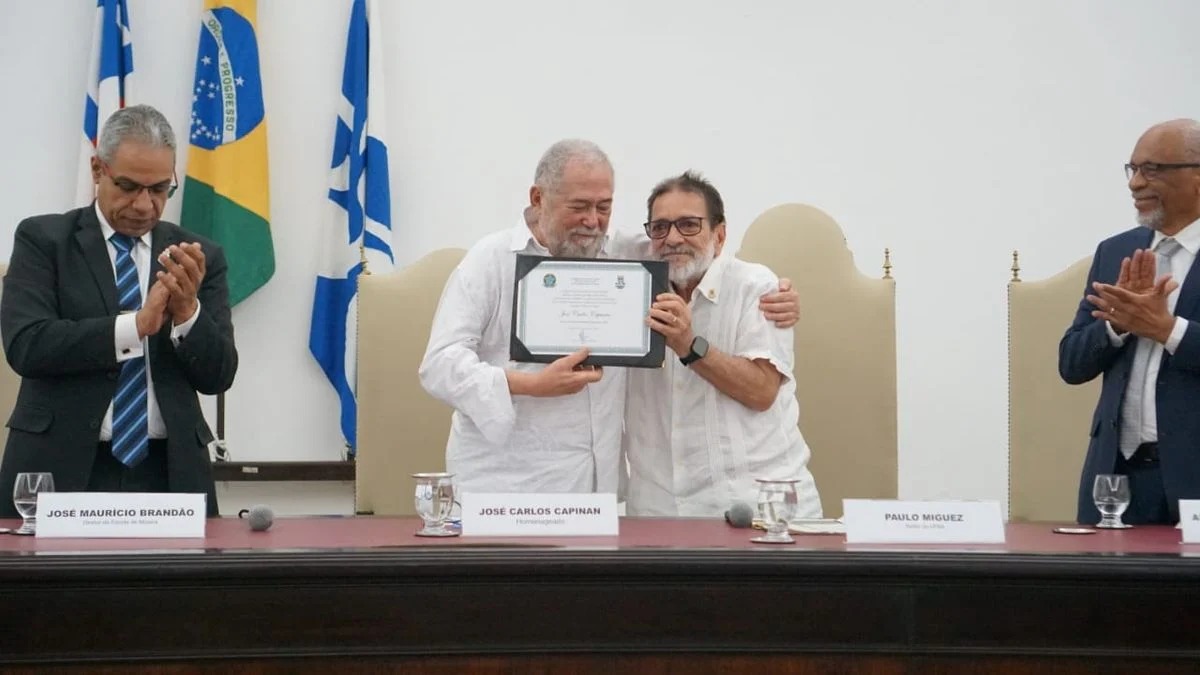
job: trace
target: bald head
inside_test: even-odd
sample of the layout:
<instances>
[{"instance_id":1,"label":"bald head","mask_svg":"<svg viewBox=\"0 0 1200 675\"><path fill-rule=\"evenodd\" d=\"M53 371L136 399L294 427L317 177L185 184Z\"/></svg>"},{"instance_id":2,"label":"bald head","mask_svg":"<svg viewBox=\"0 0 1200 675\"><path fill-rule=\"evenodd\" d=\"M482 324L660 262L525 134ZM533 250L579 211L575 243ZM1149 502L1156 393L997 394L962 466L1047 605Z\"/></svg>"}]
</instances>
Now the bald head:
<instances>
[{"instance_id":1,"label":"bald head","mask_svg":"<svg viewBox=\"0 0 1200 675\"><path fill-rule=\"evenodd\" d=\"M1138 144L1148 139L1163 143L1178 150L1181 161L1190 162L1200 162L1200 121L1187 118L1182 118L1159 123L1149 128L1143 135Z\"/></svg>"},{"instance_id":2,"label":"bald head","mask_svg":"<svg viewBox=\"0 0 1200 675\"><path fill-rule=\"evenodd\" d=\"M1131 156L1129 186L1134 199L1139 224L1169 235L1174 235L1200 217L1200 167L1192 165L1200 164L1200 123L1192 119L1177 119L1154 125L1144 133L1138 141Z\"/></svg>"}]
</instances>

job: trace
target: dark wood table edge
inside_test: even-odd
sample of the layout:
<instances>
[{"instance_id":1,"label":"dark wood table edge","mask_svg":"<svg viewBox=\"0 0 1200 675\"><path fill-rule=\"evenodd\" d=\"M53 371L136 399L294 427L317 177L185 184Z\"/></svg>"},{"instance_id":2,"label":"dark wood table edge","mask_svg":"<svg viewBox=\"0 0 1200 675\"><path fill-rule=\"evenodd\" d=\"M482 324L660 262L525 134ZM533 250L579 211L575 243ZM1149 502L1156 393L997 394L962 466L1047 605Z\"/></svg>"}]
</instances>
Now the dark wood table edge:
<instances>
[{"instance_id":1,"label":"dark wood table edge","mask_svg":"<svg viewBox=\"0 0 1200 675\"><path fill-rule=\"evenodd\" d=\"M213 479L217 482L343 481L356 481L355 461L314 461L212 462Z\"/></svg>"}]
</instances>

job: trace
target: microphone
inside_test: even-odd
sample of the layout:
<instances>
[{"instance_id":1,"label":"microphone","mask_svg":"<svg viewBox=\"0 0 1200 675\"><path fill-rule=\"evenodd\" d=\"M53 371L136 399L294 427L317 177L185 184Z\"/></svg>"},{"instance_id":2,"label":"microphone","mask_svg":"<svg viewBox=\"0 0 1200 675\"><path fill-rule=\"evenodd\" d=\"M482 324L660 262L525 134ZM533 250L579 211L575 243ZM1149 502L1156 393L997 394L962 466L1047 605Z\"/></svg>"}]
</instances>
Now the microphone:
<instances>
[{"instance_id":1,"label":"microphone","mask_svg":"<svg viewBox=\"0 0 1200 675\"><path fill-rule=\"evenodd\" d=\"M755 513L753 508L744 502L734 502L729 510L725 512L724 517L728 524L736 528L748 528L752 526Z\"/></svg>"},{"instance_id":2,"label":"microphone","mask_svg":"<svg viewBox=\"0 0 1200 675\"><path fill-rule=\"evenodd\" d=\"M250 531L266 531L272 526L274 517L272 509L268 506L259 504L261 505L255 505L248 509L243 509L239 511L238 518L245 518L249 521Z\"/></svg>"}]
</instances>

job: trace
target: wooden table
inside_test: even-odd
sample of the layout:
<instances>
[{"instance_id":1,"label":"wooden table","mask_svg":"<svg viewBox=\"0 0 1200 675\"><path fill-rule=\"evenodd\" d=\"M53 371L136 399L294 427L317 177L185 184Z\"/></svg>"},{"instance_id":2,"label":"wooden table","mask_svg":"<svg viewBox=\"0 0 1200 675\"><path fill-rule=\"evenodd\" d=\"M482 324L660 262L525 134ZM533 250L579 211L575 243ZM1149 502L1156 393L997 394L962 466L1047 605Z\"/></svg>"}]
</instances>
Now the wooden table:
<instances>
[{"instance_id":1,"label":"wooden table","mask_svg":"<svg viewBox=\"0 0 1200 675\"><path fill-rule=\"evenodd\" d=\"M244 520L213 519L203 540L52 540L0 535L0 659L4 672L32 672L35 665L59 664L59 672L282 672L406 673L503 672L1004 673L1200 672L1200 545L1181 545L1175 528L1147 527L1082 536L1057 535L1045 524L1010 524L1005 546L847 546L842 535L804 536L793 546L752 545L749 533L712 520L623 519L619 537L552 539L415 538L415 518L282 518L266 533L249 532Z\"/></svg>"}]
</instances>

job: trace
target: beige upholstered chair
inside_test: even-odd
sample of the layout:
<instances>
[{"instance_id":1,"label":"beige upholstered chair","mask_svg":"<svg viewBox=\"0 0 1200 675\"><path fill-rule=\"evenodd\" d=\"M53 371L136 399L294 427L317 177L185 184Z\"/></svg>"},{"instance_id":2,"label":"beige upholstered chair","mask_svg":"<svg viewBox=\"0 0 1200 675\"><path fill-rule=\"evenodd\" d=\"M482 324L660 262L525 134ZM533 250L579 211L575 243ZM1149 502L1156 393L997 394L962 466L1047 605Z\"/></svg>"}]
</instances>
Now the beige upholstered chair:
<instances>
[{"instance_id":1,"label":"beige upholstered chair","mask_svg":"<svg viewBox=\"0 0 1200 675\"><path fill-rule=\"evenodd\" d=\"M402 270L388 274L359 276L358 327L356 511L389 514L414 514L414 486L410 473L443 470L452 409L426 394L416 374L429 338L431 323L446 280L466 252L460 249L445 249L434 252Z\"/></svg>"},{"instance_id":2,"label":"beige upholstered chair","mask_svg":"<svg viewBox=\"0 0 1200 675\"><path fill-rule=\"evenodd\" d=\"M840 227L828 215L810 205L788 204L772 208L756 218L746 233L737 257L769 266L778 276L791 278L800 296L801 318L795 329L795 374L800 412L800 428L812 451L811 469L821 495L826 517L841 516L843 498L895 498L897 494L897 386L894 281L867 277L858 272Z\"/></svg>"},{"instance_id":3,"label":"beige upholstered chair","mask_svg":"<svg viewBox=\"0 0 1200 675\"><path fill-rule=\"evenodd\" d=\"M7 439L7 420L13 409L20 384L20 378L8 365L7 360L2 360L0 364L0 415L4 416L0 420L0 457L2 457ZM0 279L6 273L6 265L0 263Z\"/></svg>"},{"instance_id":4,"label":"beige upholstered chair","mask_svg":"<svg viewBox=\"0 0 1200 675\"><path fill-rule=\"evenodd\" d=\"M1075 520L1078 483L1088 442L1089 422L1100 391L1100 378L1083 385L1072 386L1063 382L1058 373L1058 344L1073 317L1083 292L1091 257L1077 262L1061 273L1041 281L1009 282L1009 518L1013 521L1071 521Z\"/></svg>"}]
</instances>

